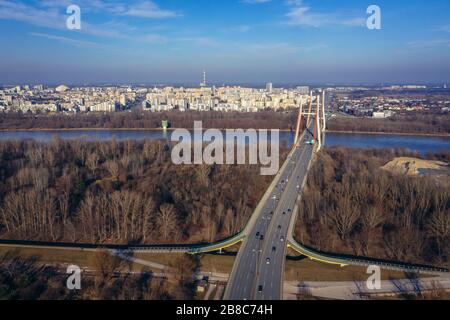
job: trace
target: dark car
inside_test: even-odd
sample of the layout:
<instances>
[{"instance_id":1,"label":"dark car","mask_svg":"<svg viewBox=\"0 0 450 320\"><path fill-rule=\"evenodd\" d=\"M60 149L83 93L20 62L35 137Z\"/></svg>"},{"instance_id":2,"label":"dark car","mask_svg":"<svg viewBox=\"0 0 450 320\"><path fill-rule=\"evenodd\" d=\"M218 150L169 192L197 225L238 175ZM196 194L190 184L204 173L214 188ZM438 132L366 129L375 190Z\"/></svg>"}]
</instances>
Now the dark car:
<instances>
[{"instance_id":1,"label":"dark car","mask_svg":"<svg viewBox=\"0 0 450 320\"><path fill-rule=\"evenodd\" d=\"M263 287L264 286L260 285L258 287L258 292L261 293L263 289Z\"/></svg>"},{"instance_id":2,"label":"dark car","mask_svg":"<svg viewBox=\"0 0 450 320\"><path fill-rule=\"evenodd\" d=\"M256 234L256 237L259 237L260 233L259 230Z\"/></svg>"},{"instance_id":3,"label":"dark car","mask_svg":"<svg viewBox=\"0 0 450 320\"><path fill-rule=\"evenodd\" d=\"M264 235L261 234L260 236L260 240L264 240Z\"/></svg>"},{"instance_id":4,"label":"dark car","mask_svg":"<svg viewBox=\"0 0 450 320\"><path fill-rule=\"evenodd\" d=\"M278 230L281 230L282 226L280 225L278 225Z\"/></svg>"},{"instance_id":5,"label":"dark car","mask_svg":"<svg viewBox=\"0 0 450 320\"><path fill-rule=\"evenodd\" d=\"M272 247L272 251L275 252L276 251L276 247L274 247L276 246Z\"/></svg>"}]
</instances>

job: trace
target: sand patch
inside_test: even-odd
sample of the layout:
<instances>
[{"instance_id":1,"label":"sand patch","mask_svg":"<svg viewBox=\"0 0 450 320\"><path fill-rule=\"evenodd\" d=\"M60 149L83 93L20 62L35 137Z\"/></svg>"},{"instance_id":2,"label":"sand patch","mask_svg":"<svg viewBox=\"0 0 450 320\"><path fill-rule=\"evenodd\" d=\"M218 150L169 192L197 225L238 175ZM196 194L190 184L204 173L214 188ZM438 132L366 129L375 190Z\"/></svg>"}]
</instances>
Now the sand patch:
<instances>
[{"instance_id":1,"label":"sand patch","mask_svg":"<svg viewBox=\"0 0 450 320\"><path fill-rule=\"evenodd\" d=\"M413 175L417 175L422 174L428 172L432 172L441 173L450 172L450 167L448 163L438 161L424 160L416 158L403 157L399 157L391 161L381 168L394 173L400 174Z\"/></svg>"}]
</instances>

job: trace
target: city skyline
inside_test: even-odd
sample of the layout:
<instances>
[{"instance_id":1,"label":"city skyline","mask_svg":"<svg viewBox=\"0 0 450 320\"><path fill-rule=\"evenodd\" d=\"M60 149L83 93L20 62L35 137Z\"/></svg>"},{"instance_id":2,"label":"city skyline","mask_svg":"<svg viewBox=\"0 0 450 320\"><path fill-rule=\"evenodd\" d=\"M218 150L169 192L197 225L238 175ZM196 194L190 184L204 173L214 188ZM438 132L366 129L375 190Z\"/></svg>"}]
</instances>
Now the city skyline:
<instances>
[{"instance_id":1,"label":"city skyline","mask_svg":"<svg viewBox=\"0 0 450 320\"><path fill-rule=\"evenodd\" d=\"M200 84L203 70L208 72L208 83L243 84L339 84L440 83L449 82L450 26L448 15L450 4L445 1L377 1L382 13L382 30L369 30L366 25L368 2L352 1L337 5L334 1L236 0L223 2L202 0L190 1L169 0L120 2L116 1L16 1L0 0L0 39L4 45L0 55L0 84L96 84L105 83L118 84L131 83ZM82 26L81 30L66 29L66 8L71 4L80 5Z\"/></svg>"}]
</instances>

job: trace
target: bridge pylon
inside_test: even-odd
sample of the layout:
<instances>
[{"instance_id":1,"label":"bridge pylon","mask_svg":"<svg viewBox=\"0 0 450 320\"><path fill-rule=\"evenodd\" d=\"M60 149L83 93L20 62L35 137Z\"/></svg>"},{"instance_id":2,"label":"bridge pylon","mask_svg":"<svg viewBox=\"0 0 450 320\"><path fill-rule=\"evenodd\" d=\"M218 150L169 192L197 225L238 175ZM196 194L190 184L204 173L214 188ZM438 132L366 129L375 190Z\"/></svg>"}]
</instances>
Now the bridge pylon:
<instances>
[{"instance_id":1,"label":"bridge pylon","mask_svg":"<svg viewBox=\"0 0 450 320\"><path fill-rule=\"evenodd\" d=\"M304 108L304 104L303 100L300 101L300 105L299 110L295 135L294 142L294 147L298 145L300 136L300 133L303 128L302 126L304 116L306 119L306 128L310 128L311 124L315 121L314 130L314 140L317 144L319 150L321 149L325 140L326 123L325 106L325 92L323 89L322 94L313 95L313 92L311 91L309 96L307 102L309 106L307 110Z\"/></svg>"}]
</instances>

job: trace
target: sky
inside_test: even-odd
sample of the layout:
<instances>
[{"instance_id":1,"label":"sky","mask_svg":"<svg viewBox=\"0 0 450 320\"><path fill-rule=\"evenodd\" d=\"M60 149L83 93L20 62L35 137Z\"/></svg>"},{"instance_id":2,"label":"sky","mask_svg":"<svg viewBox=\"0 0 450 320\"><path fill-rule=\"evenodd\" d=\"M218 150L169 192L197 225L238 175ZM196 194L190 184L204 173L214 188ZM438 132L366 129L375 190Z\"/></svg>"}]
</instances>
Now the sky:
<instances>
[{"instance_id":1,"label":"sky","mask_svg":"<svg viewBox=\"0 0 450 320\"><path fill-rule=\"evenodd\" d=\"M267 82L278 84L331 84L450 83L450 0L349 0L343 1L327 0L91 0L0 0L0 84L105 84L128 83L169 84L198 84L202 78L202 72L206 69L208 82L218 84L261 84ZM71 30L66 27L67 7L73 3L81 8L81 30ZM381 30L369 30L366 23L368 6L375 4L381 8Z\"/></svg>"}]
</instances>

